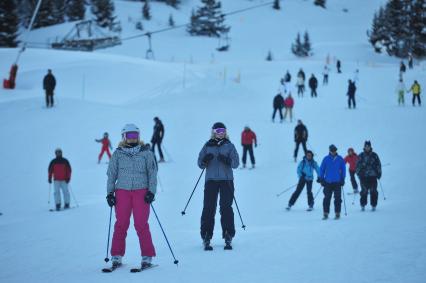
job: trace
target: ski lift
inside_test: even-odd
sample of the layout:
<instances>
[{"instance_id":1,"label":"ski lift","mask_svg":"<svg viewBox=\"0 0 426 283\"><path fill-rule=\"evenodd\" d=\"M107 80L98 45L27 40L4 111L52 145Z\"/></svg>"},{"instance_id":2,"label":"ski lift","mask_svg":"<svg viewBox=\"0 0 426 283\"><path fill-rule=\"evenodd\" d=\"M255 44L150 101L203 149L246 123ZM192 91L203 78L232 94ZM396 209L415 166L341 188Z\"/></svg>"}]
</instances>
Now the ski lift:
<instances>
[{"instance_id":1,"label":"ski lift","mask_svg":"<svg viewBox=\"0 0 426 283\"><path fill-rule=\"evenodd\" d=\"M149 43L148 50L146 52L146 59L151 60L155 60L154 53L152 49L152 45L151 38L152 34L149 32L147 32L146 35L148 39L148 45Z\"/></svg>"},{"instance_id":2,"label":"ski lift","mask_svg":"<svg viewBox=\"0 0 426 283\"><path fill-rule=\"evenodd\" d=\"M230 46L229 44L230 38L228 36L228 32L222 32L219 38L218 43L218 48L215 49L220 52L228 51Z\"/></svg>"}]
</instances>

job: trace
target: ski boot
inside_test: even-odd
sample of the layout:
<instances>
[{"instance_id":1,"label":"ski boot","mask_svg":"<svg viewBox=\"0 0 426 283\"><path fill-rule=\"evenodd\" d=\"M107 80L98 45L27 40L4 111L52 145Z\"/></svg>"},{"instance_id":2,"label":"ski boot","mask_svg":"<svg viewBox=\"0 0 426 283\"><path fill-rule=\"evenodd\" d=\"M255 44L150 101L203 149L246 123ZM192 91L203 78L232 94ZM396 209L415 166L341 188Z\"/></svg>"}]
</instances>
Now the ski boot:
<instances>
[{"instance_id":1,"label":"ski boot","mask_svg":"<svg viewBox=\"0 0 426 283\"><path fill-rule=\"evenodd\" d=\"M290 211L291 209L291 205L289 204L286 208L287 211Z\"/></svg>"},{"instance_id":2,"label":"ski boot","mask_svg":"<svg viewBox=\"0 0 426 283\"><path fill-rule=\"evenodd\" d=\"M340 219L340 213L336 213L335 216L334 220L335 219L336 220Z\"/></svg>"},{"instance_id":3,"label":"ski boot","mask_svg":"<svg viewBox=\"0 0 426 283\"><path fill-rule=\"evenodd\" d=\"M60 211L61 205L62 204L56 204L56 211Z\"/></svg>"},{"instance_id":4,"label":"ski boot","mask_svg":"<svg viewBox=\"0 0 426 283\"><path fill-rule=\"evenodd\" d=\"M224 235L225 243L224 250L232 250L232 246L231 245L232 241L232 237L226 232L225 233L225 237Z\"/></svg>"},{"instance_id":5,"label":"ski boot","mask_svg":"<svg viewBox=\"0 0 426 283\"><path fill-rule=\"evenodd\" d=\"M159 158L161 159L157 162L161 163L164 163L165 162L164 158Z\"/></svg>"},{"instance_id":6,"label":"ski boot","mask_svg":"<svg viewBox=\"0 0 426 283\"><path fill-rule=\"evenodd\" d=\"M309 206L307 210L308 211L312 211L313 210L313 206Z\"/></svg>"},{"instance_id":7,"label":"ski boot","mask_svg":"<svg viewBox=\"0 0 426 283\"><path fill-rule=\"evenodd\" d=\"M142 259L141 268L142 270L152 267L153 264L151 263L152 261L152 257L147 256L143 256Z\"/></svg>"},{"instance_id":8,"label":"ski boot","mask_svg":"<svg viewBox=\"0 0 426 283\"><path fill-rule=\"evenodd\" d=\"M252 164L252 165L251 169L255 169L255 164Z\"/></svg>"},{"instance_id":9,"label":"ski boot","mask_svg":"<svg viewBox=\"0 0 426 283\"><path fill-rule=\"evenodd\" d=\"M210 244L210 239L206 239L208 238L204 239L203 238L203 242L204 250L207 251L212 251L213 249L213 248Z\"/></svg>"},{"instance_id":10,"label":"ski boot","mask_svg":"<svg viewBox=\"0 0 426 283\"><path fill-rule=\"evenodd\" d=\"M112 264L112 268L114 268L114 269L122 265L122 257L120 256L112 256L111 259Z\"/></svg>"},{"instance_id":11,"label":"ski boot","mask_svg":"<svg viewBox=\"0 0 426 283\"><path fill-rule=\"evenodd\" d=\"M375 210L376 212L376 207L374 205L371 210L374 212Z\"/></svg>"},{"instance_id":12,"label":"ski boot","mask_svg":"<svg viewBox=\"0 0 426 283\"><path fill-rule=\"evenodd\" d=\"M362 206L361 209L361 211L365 211L365 206Z\"/></svg>"},{"instance_id":13,"label":"ski boot","mask_svg":"<svg viewBox=\"0 0 426 283\"><path fill-rule=\"evenodd\" d=\"M328 218L328 213L324 213L322 220L327 220Z\"/></svg>"},{"instance_id":14,"label":"ski boot","mask_svg":"<svg viewBox=\"0 0 426 283\"><path fill-rule=\"evenodd\" d=\"M65 204L64 207L64 209L69 209L70 207L70 205L69 204Z\"/></svg>"}]
</instances>

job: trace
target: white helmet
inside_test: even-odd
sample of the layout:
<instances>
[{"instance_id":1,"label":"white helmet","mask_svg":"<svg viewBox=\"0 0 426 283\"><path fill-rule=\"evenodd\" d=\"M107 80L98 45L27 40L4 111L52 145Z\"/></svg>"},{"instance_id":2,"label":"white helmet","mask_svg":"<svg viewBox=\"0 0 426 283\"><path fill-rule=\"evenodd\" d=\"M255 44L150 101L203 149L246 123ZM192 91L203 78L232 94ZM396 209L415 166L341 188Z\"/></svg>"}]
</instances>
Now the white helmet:
<instances>
[{"instance_id":1,"label":"white helmet","mask_svg":"<svg viewBox=\"0 0 426 283\"><path fill-rule=\"evenodd\" d=\"M121 133L123 135L128 132L135 132L140 133L140 131L138 127L134 124L127 124L122 128Z\"/></svg>"}]
</instances>

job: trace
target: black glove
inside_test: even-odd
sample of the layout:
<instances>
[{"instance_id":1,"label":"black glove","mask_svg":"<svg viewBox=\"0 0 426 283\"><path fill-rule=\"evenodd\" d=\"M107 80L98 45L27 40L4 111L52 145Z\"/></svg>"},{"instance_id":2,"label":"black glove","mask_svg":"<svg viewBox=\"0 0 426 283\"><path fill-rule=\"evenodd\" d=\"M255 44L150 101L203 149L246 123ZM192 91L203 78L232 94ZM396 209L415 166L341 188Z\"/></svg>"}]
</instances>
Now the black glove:
<instances>
[{"instance_id":1,"label":"black glove","mask_svg":"<svg viewBox=\"0 0 426 283\"><path fill-rule=\"evenodd\" d=\"M341 181L340 182L340 186L342 186L342 188L345 184L345 181L343 180Z\"/></svg>"},{"instance_id":2,"label":"black glove","mask_svg":"<svg viewBox=\"0 0 426 283\"><path fill-rule=\"evenodd\" d=\"M225 165L229 165L227 166L231 165L231 160L232 162L231 158L224 155L223 154L219 154L218 156L218 160L225 164Z\"/></svg>"},{"instance_id":3,"label":"black glove","mask_svg":"<svg viewBox=\"0 0 426 283\"><path fill-rule=\"evenodd\" d=\"M50 184L52 183L52 179L50 177L48 180L49 185Z\"/></svg>"},{"instance_id":4,"label":"black glove","mask_svg":"<svg viewBox=\"0 0 426 283\"><path fill-rule=\"evenodd\" d=\"M307 177L306 176L306 175L303 171L301 174L302 179L303 178Z\"/></svg>"},{"instance_id":5,"label":"black glove","mask_svg":"<svg viewBox=\"0 0 426 283\"><path fill-rule=\"evenodd\" d=\"M155 197L155 196L151 191L147 191L147 192L144 198L145 203L150 204L154 201Z\"/></svg>"},{"instance_id":6,"label":"black glove","mask_svg":"<svg viewBox=\"0 0 426 283\"><path fill-rule=\"evenodd\" d=\"M66 179L65 182L68 184L70 181L70 179Z\"/></svg>"},{"instance_id":7,"label":"black glove","mask_svg":"<svg viewBox=\"0 0 426 283\"><path fill-rule=\"evenodd\" d=\"M210 161L214 158L214 155L211 153L207 153L209 154L206 154L202 160L202 162L206 167Z\"/></svg>"},{"instance_id":8,"label":"black glove","mask_svg":"<svg viewBox=\"0 0 426 283\"><path fill-rule=\"evenodd\" d=\"M113 207L116 203L116 199L113 193L109 193L106 198L107 200L108 205L111 207Z\"/></svg>"},{"instance_id":9,"label":"black glove","mask_svg":"<svg viewBox=\"0 0 426 283\"><path fill-rule=\"evenodd\" d=\"M322 182L321 178L319 176L316 181L316 182L321 184Z\"/></svg>"},{"instance_id":10,"label":"black glove","mask_svg":"<svg viewBox=\"0 0 426 283\"><path fill-rule=\"evenodd\" d=\"M255 143L255 147L257 147L257 143Z\"/></svg>"},{"instance_id":11,"label":"black glove","mask_svg":"<svg viewBox=\"0 0 426 283\"><path fill-rule=\"evenodd\" d=\"M381 174L380 172L377 176L377 179L380 179L381 178Z\"/></svg>"}]
</instances>

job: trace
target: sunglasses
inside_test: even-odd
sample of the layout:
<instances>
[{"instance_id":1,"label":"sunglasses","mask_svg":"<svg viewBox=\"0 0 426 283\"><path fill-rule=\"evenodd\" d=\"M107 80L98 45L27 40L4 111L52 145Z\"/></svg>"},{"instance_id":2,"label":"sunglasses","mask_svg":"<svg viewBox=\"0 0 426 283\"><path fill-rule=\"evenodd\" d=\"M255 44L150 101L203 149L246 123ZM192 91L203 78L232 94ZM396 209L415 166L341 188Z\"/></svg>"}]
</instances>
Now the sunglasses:
<instances>
[{"instance_id":1,"label":"sunglasses","mask_svg":"<svg viewBox=\"0 0 426 283\"><path fill-rule=\"evenodd\" d=\"M128 139L139 139L139 133L137 132L126 132L125 134L125 138Z\"/></svg>"},{"instance_id":2,"label":"sunglasses","mask_svg":"<svg viewBox=\"0 0 426 283\"><path fill-rule=\"evenodd\" d=\"M214 133L218 134L222 134L226 132L226 129L224 128L216 128L218 129L214 129Z\"/></svg>"}]
</instances>

